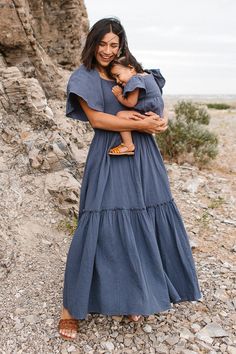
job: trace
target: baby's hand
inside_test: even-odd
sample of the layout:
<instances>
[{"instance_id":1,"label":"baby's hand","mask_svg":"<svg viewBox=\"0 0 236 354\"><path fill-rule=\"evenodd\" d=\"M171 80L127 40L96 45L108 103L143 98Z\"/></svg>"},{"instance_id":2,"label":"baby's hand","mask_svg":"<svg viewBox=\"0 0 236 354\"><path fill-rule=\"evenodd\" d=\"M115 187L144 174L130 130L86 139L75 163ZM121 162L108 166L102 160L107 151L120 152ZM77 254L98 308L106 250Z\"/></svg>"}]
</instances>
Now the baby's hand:
<instances>
[{"instance_id":1,"label":"baby's hand","mask_svg":"<svg viewBox=\"0 0 236 354\"><path fill-rule=\"evenodd\" d=\"M121 87L117 85L113 87L112 90L113 94L118 98L121 94L122 96L123 91Z\"/></svg>"}]
</instances>

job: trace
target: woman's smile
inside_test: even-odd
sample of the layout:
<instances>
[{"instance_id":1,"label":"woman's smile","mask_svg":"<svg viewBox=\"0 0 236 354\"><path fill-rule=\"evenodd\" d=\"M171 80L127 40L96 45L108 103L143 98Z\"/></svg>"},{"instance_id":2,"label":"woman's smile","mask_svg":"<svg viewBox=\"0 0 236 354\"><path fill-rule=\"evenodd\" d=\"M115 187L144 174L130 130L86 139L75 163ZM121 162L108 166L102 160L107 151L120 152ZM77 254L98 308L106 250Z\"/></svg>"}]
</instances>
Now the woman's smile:
<instances>
[{"instance_id":1,"label":"woman's smile","mask_svg":"<svg viewBox=\"0 0 236 354\"><path fill-rule=\"evenodd\" d=\"M97 63L100 66L108 66L111 61L115 58L119 50L119 37L112 32L109 32L103 37L98 46L95 55Z\"/></svg>"}]
</instances>

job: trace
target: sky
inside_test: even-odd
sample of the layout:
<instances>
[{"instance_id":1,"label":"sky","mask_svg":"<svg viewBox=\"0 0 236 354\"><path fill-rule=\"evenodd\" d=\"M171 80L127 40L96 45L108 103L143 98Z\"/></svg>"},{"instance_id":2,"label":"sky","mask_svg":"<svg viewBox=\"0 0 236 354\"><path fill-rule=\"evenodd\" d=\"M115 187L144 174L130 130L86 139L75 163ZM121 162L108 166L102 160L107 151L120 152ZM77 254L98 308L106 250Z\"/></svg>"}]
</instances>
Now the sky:
<instances>
[{"instance_id":1,"label":"sky","mask_svg":"<svg viewBox=\"0 0 236 354\"><path fill-rule=\"evenodd\" d=\"M84 0L91 26L98 20L104 17L118 17L125 28L130 49L137 60L143 64L144 68L159 68L166 79L165 94L205 94L209 95L236 94L236 0L144 0L140 1L134 0Z\"/></svg>"}]
</instances>

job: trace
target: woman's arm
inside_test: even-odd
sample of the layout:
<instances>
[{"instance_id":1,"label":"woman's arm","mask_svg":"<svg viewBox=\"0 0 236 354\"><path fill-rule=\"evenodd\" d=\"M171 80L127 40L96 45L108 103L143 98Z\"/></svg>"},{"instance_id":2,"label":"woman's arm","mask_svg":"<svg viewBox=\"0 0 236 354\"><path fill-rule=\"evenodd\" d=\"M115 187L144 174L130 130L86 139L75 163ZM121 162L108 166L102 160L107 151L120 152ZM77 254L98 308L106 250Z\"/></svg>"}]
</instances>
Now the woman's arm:
<instances>
[{"instance_id":1,"label":"woman's arm","mask_svg":"<svg viewBox=\"0 0 236 354\"><path fill-rule=\"evenodd\" d=\"M131 108L135 106L137 104L139 95L139 88L138 88L133 91L128 93L126 98L123 95L123 91L121 87L117 85L112 88L113 95L114 94L119 102L125 106Z\"/></svg>"},{"instance_id":2,"label":"woman's arm","mask_svg":"<svg viewBox=\"0 0 236 354\"><path fill-rule=\"evenodd\" d=\"M90 108L87 104L83 99L79 98L79 102L87 117L92 127L94 128L112 131L116 131L120 132L125 131L136 131L145 132L150 134L157 133L161 132L167 129L167 124L165 120L160 118L159 116L153 113L148 116L144 116L138 113L131 111L127 117L117 117L113 115L101 112L96 111Z\"/></svg>"}]
</instances>

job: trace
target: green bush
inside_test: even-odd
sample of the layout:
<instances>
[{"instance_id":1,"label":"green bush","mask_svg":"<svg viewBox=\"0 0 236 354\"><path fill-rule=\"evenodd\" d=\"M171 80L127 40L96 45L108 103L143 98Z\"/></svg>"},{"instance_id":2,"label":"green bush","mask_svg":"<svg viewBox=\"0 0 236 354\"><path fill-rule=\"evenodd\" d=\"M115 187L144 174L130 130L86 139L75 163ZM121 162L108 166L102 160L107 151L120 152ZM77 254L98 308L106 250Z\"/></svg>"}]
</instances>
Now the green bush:
<instances>
[{"instance_id":1,"label":"green bush","mask_svg":"<svg viewBox=\"0 0 236 354\"><path fill-rule=\"evenodd\" d=\"M231 108L231 106L227 104L221 103L211 103L207 104L207 107L210 109L214 109L223 110Z\"/></svg>"},{"instance_id":2,"label":"green bush","mask_svg":"<svg viewBox=\"0 0 236 354\"><path fill-rule=\"evenodd\" d=\"M174 106L175 114L175 119L169 121L169 127L165 133L155 135L155 137L163 157L168 160L178 162L178 163L187 161L198 164L199 166L204 165L210 161L210 160L215 158L218 152L217 148L218 142L217 136L213 133L209 132L204 126L208 125L210 121L210 116L206 110L191 102L180 101Z\"/></svg>"}]
</instances>

